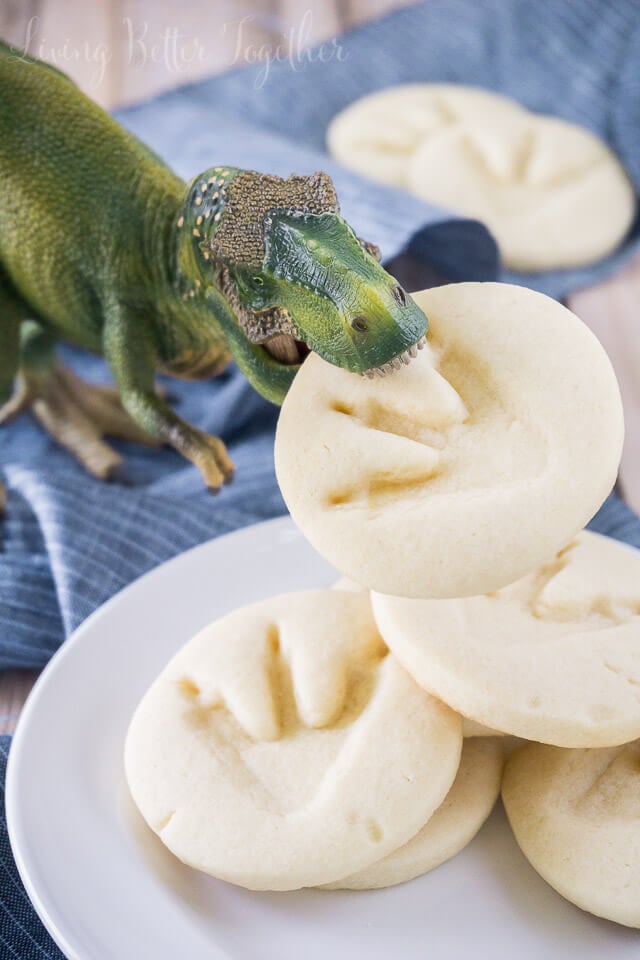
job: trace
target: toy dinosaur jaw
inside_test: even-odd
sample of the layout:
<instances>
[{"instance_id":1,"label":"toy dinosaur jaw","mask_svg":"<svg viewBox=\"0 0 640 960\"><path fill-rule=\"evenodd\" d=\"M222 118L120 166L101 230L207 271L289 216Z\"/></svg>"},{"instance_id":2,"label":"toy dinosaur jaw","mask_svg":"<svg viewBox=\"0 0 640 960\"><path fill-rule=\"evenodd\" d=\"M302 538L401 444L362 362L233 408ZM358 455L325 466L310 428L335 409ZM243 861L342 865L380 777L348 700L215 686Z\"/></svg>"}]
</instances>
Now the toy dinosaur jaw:
<instances>
[{"instance_id":1,"label":"toy dinosaur jaw","mask_svg":"<svg viewBox=\"0 0 640 960\"><path fill-rule=\"evenodd\" d=\"M297 340L288 334L278 334L261 344L268 354L278 362L286 366L300 365L311 351L308 345L303 341ZM361 376L371 379L377 376L384 377L410 363L425 346L427 341L425 334L419 340L397 356L379 366L369 368L361 372Z\"/></svg>"},{"instance_id":2,"label":"toy dinosaur jaw","mask_svg":"<svg viewBox=\"0 0 640 960\"><path fill-rule=\"evenodd\" d=\"M423 335L418 341L402 353L386 363L380 366L370 368L362 372L362 376L371 379L377 376L384 377L399 369L404 365L408 365L417 355L418 351L425 347L427 340L426 335Z\"/></svg>"}]
</instances>

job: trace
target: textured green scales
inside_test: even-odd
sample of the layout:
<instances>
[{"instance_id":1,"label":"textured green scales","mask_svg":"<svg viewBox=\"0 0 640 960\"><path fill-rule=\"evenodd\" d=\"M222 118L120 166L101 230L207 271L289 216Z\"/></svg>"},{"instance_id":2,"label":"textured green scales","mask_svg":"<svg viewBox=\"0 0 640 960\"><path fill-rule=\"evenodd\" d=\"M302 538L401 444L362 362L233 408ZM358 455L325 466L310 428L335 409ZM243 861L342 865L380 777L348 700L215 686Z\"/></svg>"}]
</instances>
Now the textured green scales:
<instances>
[{"instance_id":1,"label":"textured green scales","mask_svg":"<svg viewBox=\"0 0 640 960\"><path fill-rule=\"evenodd\" d=\"M216 490L234 470L222 442L180 419L153 388L156 371L198 379L217 375L232 357L258 391L275 402L281 402L308 348L354 372L371 371L408 350L425 332L427 319L341 218L333 184L325 174L281 178L224 167L212 167L185 185L161 160L83 94L65 75L0 43L0 424L29 406L46 429L97 476L109 476L121 458L101 439L107 433L146 442L171 444L200 468L208 486ZM100 389L83 383L55 359L55 344L60 338L106 356L117 387Z\"/></svg>"}]
</instances>

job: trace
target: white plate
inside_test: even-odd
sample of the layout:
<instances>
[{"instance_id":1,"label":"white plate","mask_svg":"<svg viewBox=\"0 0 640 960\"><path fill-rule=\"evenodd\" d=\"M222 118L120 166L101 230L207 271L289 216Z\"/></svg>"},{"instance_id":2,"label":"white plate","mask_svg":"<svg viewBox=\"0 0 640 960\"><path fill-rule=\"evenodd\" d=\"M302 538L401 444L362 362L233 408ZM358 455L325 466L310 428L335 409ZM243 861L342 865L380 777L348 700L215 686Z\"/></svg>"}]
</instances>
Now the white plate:
<instances>
[{"instance_id":1,"label":"white plate","mask_svg":"<svg viewBox=\"0 0 640 960\"><path fill-rule=\"evenodd\" d=\"M10 753L6 797L11 842L22 879L46 927L70 960L206 960L225 957L237 960L340 960L345 957L456 960L470 956L500 960L579 957L583 960L638 957L639 934L586 915L561 899L525 862L499 809L467 850L427 876L399 887L366 893L306 891L272 894L249 892L199 874L178 862L145 826L129 798L123 776L122 749L129 718L143 692L175 650L203 625L234 607L280 592L330 584L336 575L285 518L249 528L195 548L142 577L90 617L52 660L28 700Z\"/></svg>"}]
</instances>

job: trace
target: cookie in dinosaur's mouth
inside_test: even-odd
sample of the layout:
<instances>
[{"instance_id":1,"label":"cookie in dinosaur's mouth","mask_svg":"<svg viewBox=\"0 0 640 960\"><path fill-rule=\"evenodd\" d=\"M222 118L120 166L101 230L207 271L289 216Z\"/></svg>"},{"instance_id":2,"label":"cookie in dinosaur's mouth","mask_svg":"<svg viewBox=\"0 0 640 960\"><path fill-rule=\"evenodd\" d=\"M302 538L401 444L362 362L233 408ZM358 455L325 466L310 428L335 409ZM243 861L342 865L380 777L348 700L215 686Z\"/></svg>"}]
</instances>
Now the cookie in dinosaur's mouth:
<instances>
[{"instance_id":1,"label":"cookie in dinosaur's mouth","mask_svg":"<svg viewBox=\"0 0 640 960\"><path fill-rule=\"evenodd\" d=\"M413 298L431 324L426 346L408 366L383 382L352 375L311 353L286 392L278 422L275 447L276 473L283 498L298 528L319 552L343 574L381 594L413 598L477 596L511 584L545 562L570 541L599 507L616 476L624 432L619 390L607 354L575 315L553 300L524 287L497 283L455 283L412 293ZM501 729L472 710L474 719ZM553 342L552 356L543 346Z\"/></svg>"},{"instance_id":2,"label":"cookie in dinosaur's mouth","mask_svg":"<svg viewBox=\"0 0 640 960\"><path fill-rule=\"evenodd\" d=\"M262 344L263 348L275 359L280 363L287 366L300 364L310 352L308 345L303 341L298 340L288 334L277 334ZM426 344L426 336L422 336L419 340L398 356L377 367L372 367L362 372L362 376L372 379L376 375L383 377L409 363Z\"/></svg>"}]
</instances>

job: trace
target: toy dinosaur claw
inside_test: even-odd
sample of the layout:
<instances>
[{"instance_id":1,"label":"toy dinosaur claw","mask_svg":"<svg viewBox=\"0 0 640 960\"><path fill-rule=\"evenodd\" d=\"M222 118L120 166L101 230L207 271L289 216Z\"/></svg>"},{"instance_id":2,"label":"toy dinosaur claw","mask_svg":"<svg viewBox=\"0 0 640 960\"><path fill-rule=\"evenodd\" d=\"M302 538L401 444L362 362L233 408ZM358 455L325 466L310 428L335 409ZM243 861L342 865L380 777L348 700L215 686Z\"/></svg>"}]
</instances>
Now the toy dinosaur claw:
<instances>
[{"instance_id":1,"label":"toy dinosaur claw","mask_svg":"<svg viewBox=\"0 0 640 960\"><path fill-rule=\"evenodd\" d=\"M198 431L191 439L192 451L186 451L189 458L200 470L209 492L218 493L222 485L230 483L233 478L235 468L224 443L220 438Z\"/></svg>"},{"instance_id":2,"label":"toy dinosaur claw","mask_svg":"<svg viewBox=\"0 0 640 960\"><path fill-rule=\"evenodd\" d=\"M102 439L106 434L156 447L161 443L152 437L132 420L122 406L116 388L86 384L72 371L56 361L52 365L41 368L26 368L18 378L14 395L0 410L0 425L6 423L25 409L29 409L51 437L73 454L89 473L100 479L117 480L121 477L122 456Z\"/></svg>"},{"instance_id":3,"label":"toy dinosaur claw","mask_svg":"<svg viewBox=\"0 0 640 960\"><path fill-rule=\"evenodd\" d=\"M117 483L121 485L129 486L130 482L126 470L125 465L121 458L119 463L114 461L105 478L109 482Z\"/></svg>"}]
</instances>

